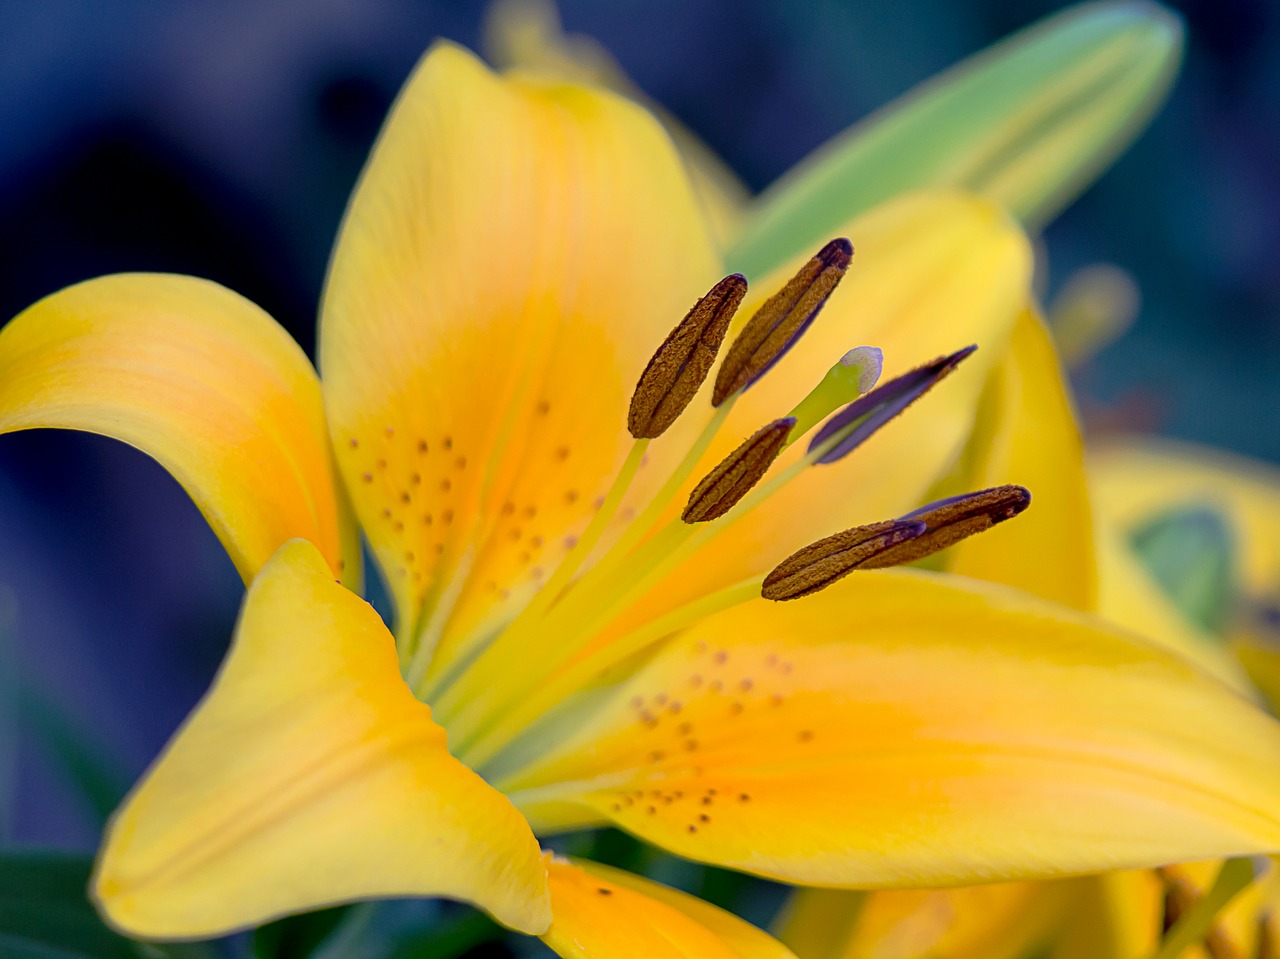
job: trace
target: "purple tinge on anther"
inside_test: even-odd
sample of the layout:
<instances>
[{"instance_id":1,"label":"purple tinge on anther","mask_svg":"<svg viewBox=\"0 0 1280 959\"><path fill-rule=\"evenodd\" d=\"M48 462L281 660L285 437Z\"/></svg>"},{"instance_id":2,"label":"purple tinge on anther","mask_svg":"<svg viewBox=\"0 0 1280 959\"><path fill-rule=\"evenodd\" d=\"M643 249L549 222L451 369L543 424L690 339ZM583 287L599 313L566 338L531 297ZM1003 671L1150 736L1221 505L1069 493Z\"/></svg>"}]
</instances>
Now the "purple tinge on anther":
<instances>
[{"instance_id":1,"label":"purple tinge on anther","mask_svg":"<svg viewBox=\"0 0 1280 959\"><path fill-rule=\"evenodd\" d=\"M839 436L839 440L815 461L820 464L831 464L843 458L864 442L885 424L905 410L977 349L975 344L912 370L895 378L853 401L819 428L807 447L810 453Z\"/></svg>"}]
</instances>

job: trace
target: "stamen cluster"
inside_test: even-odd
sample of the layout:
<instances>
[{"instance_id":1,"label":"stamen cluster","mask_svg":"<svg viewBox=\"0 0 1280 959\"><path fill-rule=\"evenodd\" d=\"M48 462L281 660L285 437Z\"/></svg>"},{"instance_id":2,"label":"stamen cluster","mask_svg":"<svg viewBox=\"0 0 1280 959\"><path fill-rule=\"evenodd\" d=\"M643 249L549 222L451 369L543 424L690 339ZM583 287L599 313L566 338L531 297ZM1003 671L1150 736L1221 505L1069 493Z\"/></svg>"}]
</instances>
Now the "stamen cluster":
<instances>
[{"instance_id":1,"label":"stamen cluster","mask_svg":"<svg viewBox=\"0 0 1280 959\"><path fill-rule=\"evenodd\" d=\"M848 529L801 548L768 573L721 589L603 642L598 639L637 600L712 539L809 468L840 461L949 374L977 348L969 346L874 387L882 365L880 350L864 346L846 353L795 409L756 430L695 484L678 518L664 520L740 396L769 372L811 326L851 265L853 245L844 237L828 243L744 323L720 365L711 394L712 416L679 464L641 510L627 509L628 522L604 551L597 552L645 458L649 443L661 437L689 407L710 373L748 286L741 274L727 275L702 296L660 345L637 381L627 419L634 445L584 532L530 603L465 666L467 695L454 686L432 691L432 703L449 727L452 748L476 769L496 761L530 725L575 692L649 646L708 615L760 596L777 602L811 595L854 571L911 563L1018 514L1030 503L1030 492L1019 486L1004 486L938 501L904 516ZM806 453L766 480L779 456L812 431Z\"/></svg>"}]
</instances>

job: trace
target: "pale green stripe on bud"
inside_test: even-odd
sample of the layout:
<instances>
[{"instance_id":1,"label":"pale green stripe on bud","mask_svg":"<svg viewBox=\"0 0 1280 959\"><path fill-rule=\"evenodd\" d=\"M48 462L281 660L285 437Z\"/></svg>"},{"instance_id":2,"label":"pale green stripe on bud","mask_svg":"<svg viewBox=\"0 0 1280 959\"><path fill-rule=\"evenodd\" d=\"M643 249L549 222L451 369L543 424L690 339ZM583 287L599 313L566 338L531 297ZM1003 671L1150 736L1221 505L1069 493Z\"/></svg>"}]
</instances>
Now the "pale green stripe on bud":
<instances>
[{"instance_id":1,"label":"pale green stripe on bud","mask_svg":"<svg viewBox=\"0 0 1280 959\"><path fill-rule=\"evenodd\" d=\"M999 200L1030 227L1042 226L1081 193L1140 132L1166 96L1181 60L1183 30L1177 15L1151 2L1104 2L1078 6L1047 19L966 60L897 99L826 144L767 191L757 202L727 258L731 269L759 276L825 237L839 232L855 215L894 195L924 187L953 187L975 191Z\"/></svg>"}]
</instances>

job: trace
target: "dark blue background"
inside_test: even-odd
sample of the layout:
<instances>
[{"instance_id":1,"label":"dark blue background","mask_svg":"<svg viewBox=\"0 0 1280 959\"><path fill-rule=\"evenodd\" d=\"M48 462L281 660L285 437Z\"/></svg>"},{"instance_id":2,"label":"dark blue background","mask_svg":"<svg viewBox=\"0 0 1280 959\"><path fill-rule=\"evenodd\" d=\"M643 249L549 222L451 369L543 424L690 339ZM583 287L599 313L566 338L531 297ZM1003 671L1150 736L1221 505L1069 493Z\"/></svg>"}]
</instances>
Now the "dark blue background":
<instances>
[{"instance_id":1,"label":"dark blue background","mask_svg":"<svg viewBox=\"0 0 1280 959\"><path fill-rule=\"evenodd\" d=\"M171 270L214 278L259 302L311 350L315 309L329 247L350 189L392 96L430 40L440 34L476 47L484 4L399 0L212 0L160 3L137 0L0 0L0 321L65 284L114 270ZM1187 63L1170 104L1148 134L1045 237L1054 279L1097 259L1118 263L1136 275L1146 299L1137 327L1079 377L1085 409L1119 405L1133 423L1280 461L1280 282L1275 265L1280 229L1280 6L1258 0L1180 3L1191 34ZM35 432L0 438L0 632L17 643L7 673L62 707L128 779L140 772L206 686L229 636L241 589L230 563L176 484L142 455L96 437ZM562 4L566 27L602 39L640 86L697 131L757 190L832 135L897 93L1059 5L1031 0L824 2L817 0L621 0ZM64 772L27 730L21 740L16 807L0 807L0 839L92 848L99 828L95 814L66 789ZM0 773L12 739L0 700Z\"/></svg>"}]
</instances>

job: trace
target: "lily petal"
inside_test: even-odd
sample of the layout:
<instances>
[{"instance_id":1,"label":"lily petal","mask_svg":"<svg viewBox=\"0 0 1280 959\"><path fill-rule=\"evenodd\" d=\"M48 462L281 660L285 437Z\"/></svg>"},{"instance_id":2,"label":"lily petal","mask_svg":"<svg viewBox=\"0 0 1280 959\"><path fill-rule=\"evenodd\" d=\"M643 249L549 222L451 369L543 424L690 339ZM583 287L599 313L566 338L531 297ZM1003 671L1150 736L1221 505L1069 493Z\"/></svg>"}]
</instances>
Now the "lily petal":
<instances>
[{"instance_id":1,"label":"lily petal","mask_svg":"<svg viewBox=\"0 0 1280 959\"><path fill-rule=\"evenodd\" d=\"M1049 331L1031 307L1018 318L1008 351L993 374L983 399L971 447L972 463L965 488L980 488L1012 481L1032 489L1033 507L1015 523L1008 523L956 546L949 554L951 571L1021 588L1042 597L1084 610L1096 609L1097 591L1092 519L1084 463L1083 444L1065 379Z\"/></svg>"},{"instance_id":2,"label":"lily petal","mask_svg":"<svg viewBox=\"0 0 1280 959\"><path fill-rule=\"evenodd\" d=\"M305 541L290 541L268 562L249 589L234 645L215 685L112 821L91 889L101 911L129 935L151 938L207 937L246 927L279 915L362 898L438 894L474 902L514 929L539 934L550 922L549 897L541 854L525 822L506 799L447 753L444 731L432 721L429 708L413 698L399 675L393 642L375 612L357 596L335 583L318 551Z\"/></svg>"},{"instance_id":3,"label":"lily petal","mask_svg":"<svg viewBox=\"0 0 1280 959\"><path fill-rule=\"evenodd\" d=\"M1089 463L1098 509L1124 532L1165 509L1204 504L1224 513L1240 543L1241 571L1247 587L1261 595L1280 588L1280 471L1265 463L1197 445L1149 437L1117 437L1091 451Z\"/></svg>"},{"instance_id":4,"label":"lily petal","mask_svg":"<svg viewBox=\"0 0 1280 959\"><path fill-rule=\"evenodd\" d=\"M535 823L575 804L681 856L810 885L876 887L944 885L1034 878L1275 849L1280 841L1280 725L1180 659L1080 615L998 586L914 571L861 573L799 603L749 603L704 621L672 640L561 747L499 784Z\"/></svg>"},{"instance_id":5,"label":"lily petal","mask_svg":"<svg viewBox=\"0 0 1280 959\"><path fill-rule=\"evenodd\" d=\"M554 921L542 940L565 959L795 959L790 950L765 933L733 915L679 891L626 872L591 862L552 859L548 864Z\"/></svg>"},{"instance_id":6,"label":"lily petal","mask_svg":"<svg viewBox=\"0 0 1280 959\"><path fill-rule=\"evenodd\" d=\"M461 48L440 43L426 55L393 110L351 203L333 259L323 309L320 351L328 409L342 472L397 603L400 634L426 630L442 667L515 610L556 566L604 493L632 441L625 428L630 391L655 347L720 273L710 240L676 152L655 119L613 94L523 76L501 79ZM435 619L418 624L418 612L429 606Z\"/></svg>"},{"instance_id":7,"label":"lily petal","mask_svg":"<svg viewBox=\"0 0 1280 959\"><path fill-rule=\"evenodd\" d=\"M865 895L841 890L799 889L789 901L776 933L804 959L1020 959L1045 944L1079 899L1080 880L1042 883L1008 883L943 890L888 890Z\"/></svg>"},{"instance_id":8,"label":"lily petal","mask_svg":"<svg viewBox=\"0 0 1280 959\"><path fill-rule=\"evenodd\" d=\"M36 427L75 429L106 435L133 445L159 461L187 490L222 542L247 582L284 541L297 536L313 540L333 570L355 579L359 573L359 541L333 469L317 376L303 352L274 320L255 305L215 283L186 276L121 273L67 287L29 307L0 331L0 433Z\"/></svg>"}]
</instances>

